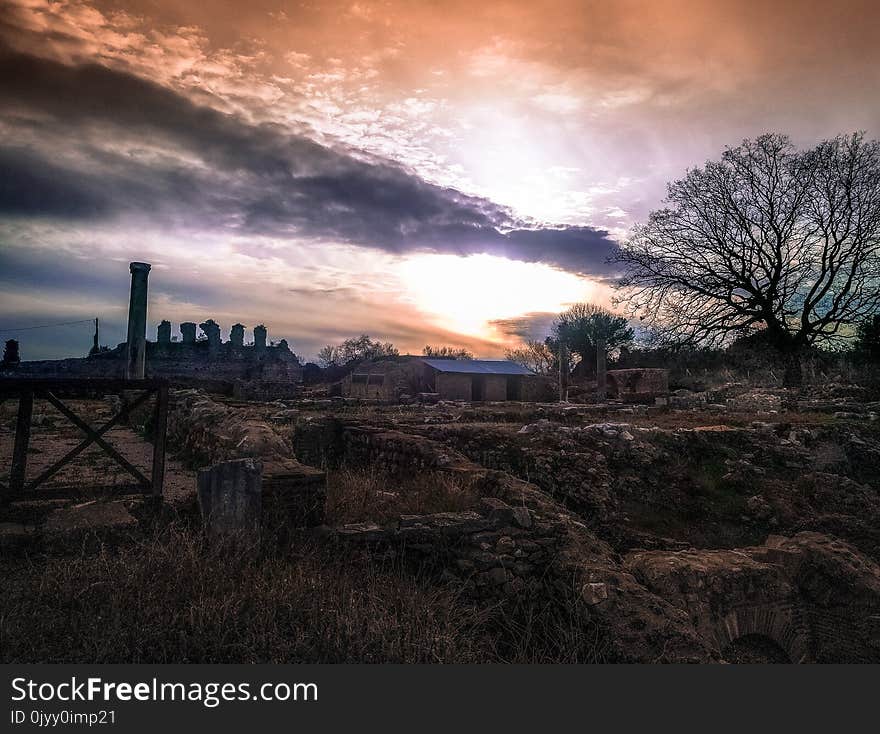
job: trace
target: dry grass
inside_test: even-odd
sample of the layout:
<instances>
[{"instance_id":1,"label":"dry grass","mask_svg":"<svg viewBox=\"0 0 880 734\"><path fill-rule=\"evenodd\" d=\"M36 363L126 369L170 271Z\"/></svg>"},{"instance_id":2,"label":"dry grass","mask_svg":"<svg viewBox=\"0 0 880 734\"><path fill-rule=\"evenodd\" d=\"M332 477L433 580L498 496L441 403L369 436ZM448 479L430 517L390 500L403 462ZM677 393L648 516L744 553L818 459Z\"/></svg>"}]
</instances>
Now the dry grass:
<instances>
[{"instance_id":1,"label":"dry grass","mask_svg":"<svg viewBox=\"0 0 880 734\"><path fill-rule=\"evenodd\" d=\"M381 524L395 519L403 514L424 514L440 512L459 512L476 506L478 496L470 484L462 477L440 472L425 472L399 477L394 477L370 467L364 468L343 468L329 472L327 479L326 515L328 524L337 525L348 523L370 521Z\"/></svg>"},{"instance_id":2,"label":"dry grass","mask_svg":"<svg viewBox=\"0 0 880 734\"><path fill-rule=\"evenodd\" d=\"M470 633L482 619L460 604L452 590L438 588L398 567L373 563L353 564L306 541L282 551L208 543L198 533L176 526L121 547L29 561L4 560L4 592L0 606L0 641L4 662L363 662L386 661L401 662L470 661L481 656L478 638Z\"/></svg>"},{"instance_id":3,"label":"dry grass","mask_svg":"<svg viewBox=\"0 0 880 734\"><path fill-rule=\"evenodd\" d=\"M4 587L0 602L0 662L9 663L308 662L312 663L371 662L587 662L603 658L603 642L597 626L585 622L575 598L480 604L462 597L458 590L408 566L402 558L394 561L350 557L333 548L302 537L283 547L265 538L262 547L209 544L198 532L177 522L112 547L84 545L63 555L24 557L4 556L0 561Z\"/></svg>"}]
</instances>

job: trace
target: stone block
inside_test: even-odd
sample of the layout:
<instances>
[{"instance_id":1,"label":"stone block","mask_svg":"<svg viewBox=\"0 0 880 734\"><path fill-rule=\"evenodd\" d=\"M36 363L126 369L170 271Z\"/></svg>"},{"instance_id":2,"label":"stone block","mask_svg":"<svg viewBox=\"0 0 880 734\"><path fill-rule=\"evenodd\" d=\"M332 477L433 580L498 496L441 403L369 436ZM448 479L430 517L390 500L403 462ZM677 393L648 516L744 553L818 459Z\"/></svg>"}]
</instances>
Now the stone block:
<instances>
[{"instance_id":1,"label":"stone block","mask_svg":"<svg viewBox=\"0 0 880 734\"><path fill-rule=\"evenodd\" d=\"M202 516L209 534L220 535L242 532L257 535L259 531L262 512L262 466L260 461L250 458L218 463L208 468L200 470L198 474L198 500Z\"/></svg>"}]
</instances>

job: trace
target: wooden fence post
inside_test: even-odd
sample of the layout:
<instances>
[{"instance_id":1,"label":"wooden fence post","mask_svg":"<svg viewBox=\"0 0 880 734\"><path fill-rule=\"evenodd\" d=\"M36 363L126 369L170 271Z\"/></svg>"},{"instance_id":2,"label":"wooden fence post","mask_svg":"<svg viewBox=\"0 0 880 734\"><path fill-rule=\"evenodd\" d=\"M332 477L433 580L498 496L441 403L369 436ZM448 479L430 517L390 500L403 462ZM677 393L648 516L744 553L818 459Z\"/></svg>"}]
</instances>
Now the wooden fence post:
<instances>
[{"instance_id":1,"label":"wooden fence post","mask_svg":"<svg viewBox=\"0 0 880 734\"><path fill-rule=\"evenodd\" d=\"M19 406L16 424L16 431L10 476L9 499L23 492L27 468L27 457L30 438L34 393L28 390L21 393L19 399Z\"/></svg>"},{"instance_id":2,"label":"wooden fence post","mask_svg":"<svg viewBox=\"0 0 880 734\"><path fill-rule=\"evenodd\" d=\"M153 499L161 500L163 495L165 468L165 457L169 395L169 388L165 383L157 388L154 428L153 460L151 478Z\"/></svg>"}]
</instances>

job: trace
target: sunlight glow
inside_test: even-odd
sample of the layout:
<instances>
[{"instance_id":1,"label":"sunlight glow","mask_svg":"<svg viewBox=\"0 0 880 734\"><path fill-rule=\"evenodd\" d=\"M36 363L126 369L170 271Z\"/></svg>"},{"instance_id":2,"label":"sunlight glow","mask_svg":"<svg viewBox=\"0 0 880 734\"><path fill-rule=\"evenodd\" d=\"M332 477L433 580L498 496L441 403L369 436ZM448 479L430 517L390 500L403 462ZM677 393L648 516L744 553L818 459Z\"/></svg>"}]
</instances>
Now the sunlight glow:
<instances>
[{"instance_id":1,"label":"sunlight glow","mask_svg":"<svg viewBox=\"0 0 880 734\"><path fill-rule=\"evenodd\" d=\"M597 285L591 281L543 264L522 262L485 254L463 257L448 255L421 255L408 258L401 263L399 271L406 290L405 296L438 325L459 333L487 339L504 338L491 322L539 312L559 312L574 302L595 300L598 294Z\"/></svg>"}]
</instances>

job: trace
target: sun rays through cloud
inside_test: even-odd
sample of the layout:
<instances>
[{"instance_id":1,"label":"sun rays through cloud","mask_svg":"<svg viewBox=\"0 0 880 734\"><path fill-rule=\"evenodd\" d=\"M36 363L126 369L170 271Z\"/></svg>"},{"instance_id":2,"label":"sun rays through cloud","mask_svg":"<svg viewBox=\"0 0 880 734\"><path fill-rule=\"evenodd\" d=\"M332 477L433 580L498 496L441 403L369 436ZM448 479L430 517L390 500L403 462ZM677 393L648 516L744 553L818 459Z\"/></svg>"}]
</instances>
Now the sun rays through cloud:
<instances>
[{"instance_id":1,"label":"sun rays through cloud","mask_svg":"<svg viewBox=\"0 0 880 734\"><path fill-rule=\"evenodd\" d=\"M124 290L127 261L151 259L156 298L150 320L203 317L266 322L308 356L326 342L364 331L411 349L428 340L461 341L483 354L498 354L520 337L500 325L552 312L581 299L608 305L608 285L617 275L607 261L633 226L661 203L666 182L748 136L779 129L803 144L855 128L878 134L880 62L872 23L850 19L876 17L876 5L853 0L850 14L817 4L804 14L785 2L766 7L735 2L580 2L560 0L537 4L499 0L484 3L330 2L297 5L267 0L247 9L219 0L189 5L169 0L133 0L124 4L94 0L0 0L0 285L4 292L1 326L26 326L52 315L103 316L112 334L114 295ZM33 334L31 349L42 356L74 356L80 348ZM53 256L63 257L68 271L59 275Z\"/></svg>"}]
</instances>

